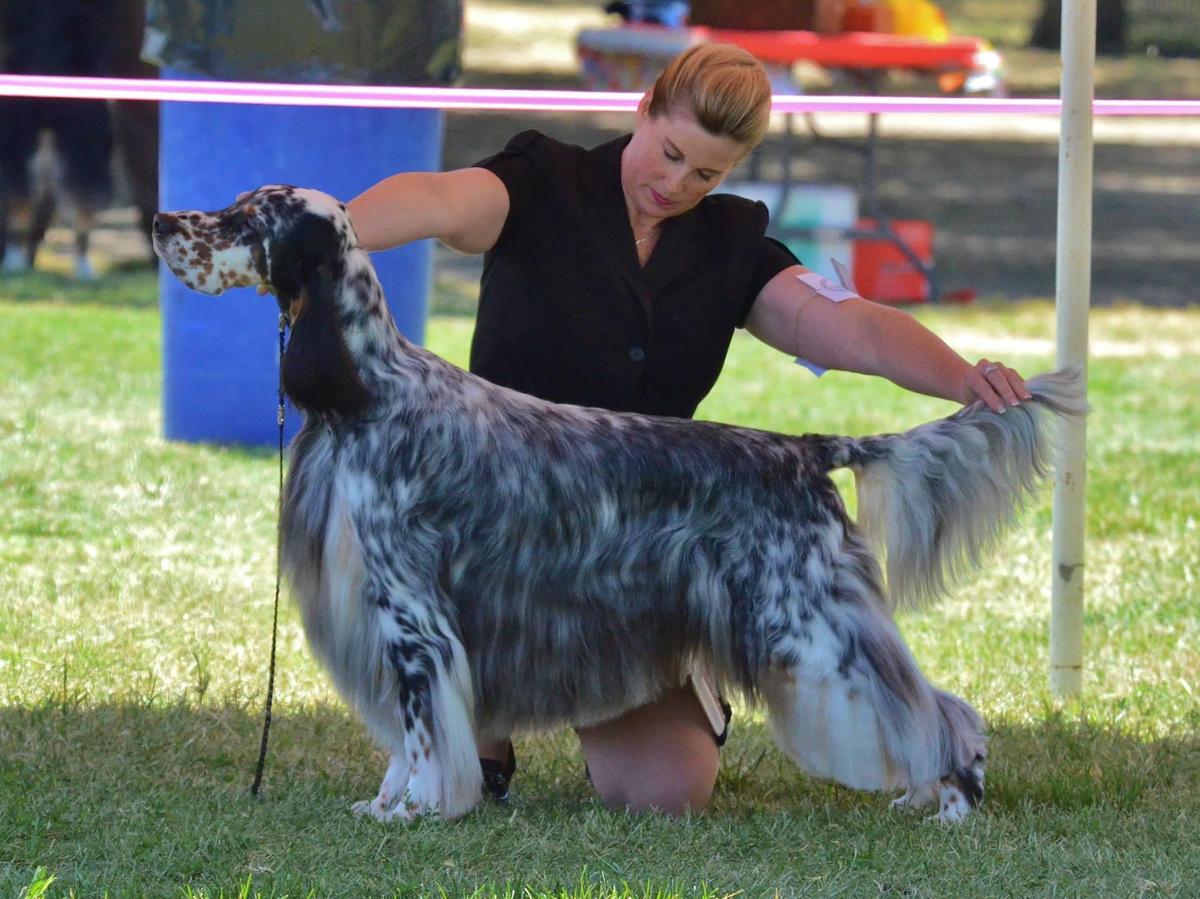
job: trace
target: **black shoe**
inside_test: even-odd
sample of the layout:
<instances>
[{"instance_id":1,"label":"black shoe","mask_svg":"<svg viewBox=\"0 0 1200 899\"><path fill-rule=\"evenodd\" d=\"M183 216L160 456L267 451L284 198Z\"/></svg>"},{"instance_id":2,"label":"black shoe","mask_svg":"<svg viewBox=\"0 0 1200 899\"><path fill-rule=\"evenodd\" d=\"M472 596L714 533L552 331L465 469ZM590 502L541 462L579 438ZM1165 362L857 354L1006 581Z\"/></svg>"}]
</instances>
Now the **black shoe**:
<instances>
[{"instance_id":1,"label":"black shoe","mask_svg":"<svg viewBox=\"0 0 1200 899\"><path fill-rule=\"evenodd\" d=\"M480 764L482 772L484 793L491 796L495 801L502 803L507 802L509 798L509 784L516 770L516 762L513 746L511 741L508 745L507 759L503 762L488 758L480 758Z\"/></svg>"}]
</instances>

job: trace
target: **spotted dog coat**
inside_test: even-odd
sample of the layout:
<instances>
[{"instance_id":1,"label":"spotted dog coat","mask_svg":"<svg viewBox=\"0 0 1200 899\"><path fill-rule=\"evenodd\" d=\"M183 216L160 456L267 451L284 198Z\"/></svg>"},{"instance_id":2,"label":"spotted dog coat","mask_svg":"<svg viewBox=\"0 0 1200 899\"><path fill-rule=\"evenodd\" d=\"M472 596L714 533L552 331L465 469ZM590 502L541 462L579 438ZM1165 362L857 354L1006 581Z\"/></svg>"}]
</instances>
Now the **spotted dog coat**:
<instances>
[{"instance_id":1,"label":"spotted dog coat","mask_svg":"<svg viewBox=\"0 0 1200 899\"><path fill-rule=\"evenodd\" d=\"M938 818L957 821L982 799L985 740L981 718L966 702L927 683L893 623L892 604L936 593L944 577L975 561L1045 472L1044 418L1082 414L1078 378L1066 372L1041 376L1028 384L1035 399L1000 416L978 404L899 436L787 436L742 428L552 404L487 383L405 340L393 323L367 255L359 246L343 205L315 191L272 185L247 194L220 212L160 214L155 227L155 249L173 272L191 287L211 295L233 286L266 284L292 321L290 341L281 363L285 388L306 419L293 444L281 523L281 555L313 650L392 759L377 796L354 809L385 820L429 812L458 817L477 804L482 787L474 740L519 730L600 722L656 698L696 661L709 665L723 689L767 704L776 741L803 769L855 788L907 790L897 806L939 801ZM828 471L850 466L860 478L860 516L886 547L888 592L873 544L848 517Z\"/></svg>"}]
</instances>

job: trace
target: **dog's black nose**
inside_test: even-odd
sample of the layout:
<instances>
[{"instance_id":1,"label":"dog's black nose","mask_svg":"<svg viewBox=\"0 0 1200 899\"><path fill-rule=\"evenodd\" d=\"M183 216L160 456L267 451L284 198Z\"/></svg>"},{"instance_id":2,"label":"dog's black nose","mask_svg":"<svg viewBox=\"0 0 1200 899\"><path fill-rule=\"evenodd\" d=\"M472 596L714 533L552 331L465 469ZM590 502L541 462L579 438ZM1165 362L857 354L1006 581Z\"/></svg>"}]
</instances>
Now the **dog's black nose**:
<instances>
[{"instance_id":1,"label":"dog's black nose","mask_svg":"<svg viewBox=\"0 0 1200 899\"><path fill-rule=\"evenodd\" d=\"M154 216L153 223L153 231L156 236L166 236L173 233L179 229L179 221L177 217L168 213L159 213Z\"/></svg>"}]
</instances>

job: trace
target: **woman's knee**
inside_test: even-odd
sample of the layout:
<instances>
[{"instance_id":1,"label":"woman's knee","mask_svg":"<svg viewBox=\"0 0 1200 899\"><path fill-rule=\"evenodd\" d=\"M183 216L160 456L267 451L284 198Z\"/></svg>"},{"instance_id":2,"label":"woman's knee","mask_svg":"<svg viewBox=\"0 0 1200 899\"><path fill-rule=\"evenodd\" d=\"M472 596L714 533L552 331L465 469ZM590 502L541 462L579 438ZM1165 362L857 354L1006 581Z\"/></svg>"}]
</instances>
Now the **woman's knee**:
<instances>
[{"instance_id":1,"label":"woman's knee","mask_svg":"<svg viewBox=\"0 0 1200 899\"><path fill-rule=\"evenodd\" d=\"M654 809L674 815L702 811L709 803L719 766L719 752L710 726L690 687L670 691L658 701L631 711L610 722L578 731L593 783L605 803L611 807L638 812Z\"/></svg>"},{"instance_id":2,"label":"woman's knee","mask_svg":"<svg viewBox=\"0 0 1200 899\"><path fill-rule=\"evenodd\" d=\"M594 785L605 804L611 808L638 813L654 810L676 816L703 811L710 801L717 774L718 764L715 745L710 758L692 758L687 763L667 766L656 762L648 765L628 764L604 772L592 771Z\"/></svg>"}]
</instances>

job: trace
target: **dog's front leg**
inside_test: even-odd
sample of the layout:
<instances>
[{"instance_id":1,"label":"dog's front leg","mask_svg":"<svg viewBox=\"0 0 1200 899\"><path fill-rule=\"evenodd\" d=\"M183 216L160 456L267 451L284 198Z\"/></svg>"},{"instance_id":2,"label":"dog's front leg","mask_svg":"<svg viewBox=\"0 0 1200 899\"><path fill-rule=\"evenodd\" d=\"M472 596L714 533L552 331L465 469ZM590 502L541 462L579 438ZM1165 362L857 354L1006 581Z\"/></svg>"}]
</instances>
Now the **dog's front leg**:
<instances>
[{"instance_id":1,"label":"dog's front leg","mask_svg":"<svg viewBox=\"0 0 1200 899\"><path fill-rule=\"evenodd\" d=\"M893 807L917 807L925 805L936 799L938 806L937 814L925 819L939 821L943 823L956 823L966 818L982 798L984 781L984 760L981 754L969 765L955 771L949 776L915 790L911 789L905 795L891 803ZM920 801L904 801L911 796L916 796Z\"/></svg>"},{"instance_id":2,"label":"dog's front leg","mask_svg":"<svg viewBox=\"0 0 1200 899\"><path fill-rule=\"evenodd\" d=\"M945 778L940 781L912 788L900 797L892 801L891 808L898 810L922 809L936 801L938 806L937 814L929 816L926 820L934 820L946 823L956 823L963 820L971 813L972 805L960 784L953 778ZM982 783L982 772L978 777Z\"/></svg>"},{"instance_id":3,"label":"dog's front leg","mask_svg":"<svg viewBox=\"0 0 1200 899\"><path fill-rule=\"evenodd\" d=\"M410 817L404 811L403 800L411 778L411 767L402 749L392 753L387 771L375 799L356 802L352 807L353 814L361 816L368 815L378 820L386 822L398 818Z\"/></svg>"},{"instance_id":4,"label":"dog's front leg","mask_svg":"<svg viewBox=\"0 0 1200 899\"><path fill-rule=\"evenodd\" d=\"M445 800L444 772L432 737L421 720L416 720L413 729L406 734L404 751L410 772L406 789L399 807L404 818L411 818L419 815L443 813Z\"/></svg>"},{"instance_id":5,"label":"dog's front leg","mask_svg":"<svg viewBox=\"0 0 1200 899\"><path fill-rule=\"evenodd\" d=\"M383 642L378 656L383 672L381 701L365 714L377 738L393 752L388 771L374 801L355 804L354 811L388 821L433 814L455 819L473 808L482 794L482 774L475 748L470 671L465 652L448 621L427 597L436 593L395 592L391 595L375 594L370 601Z\"/></svg>"},{"instance_id":6,"label":"dog's front leg","mask_svg":"<svg viewBox=\"0 0 1200 899\"><path fill-rule=\"evenodd\" d=\"M441 813L443 791L443 777L431 737L420 719L403 736L403 746L392 754L377 796L373 800L356 802L351 809L357 815L368 815L380 821L409 820L420 815Z\"/></svg>"}]
</instances>

